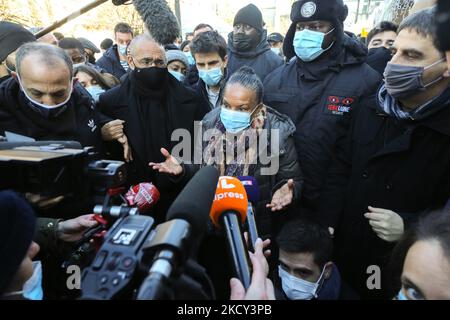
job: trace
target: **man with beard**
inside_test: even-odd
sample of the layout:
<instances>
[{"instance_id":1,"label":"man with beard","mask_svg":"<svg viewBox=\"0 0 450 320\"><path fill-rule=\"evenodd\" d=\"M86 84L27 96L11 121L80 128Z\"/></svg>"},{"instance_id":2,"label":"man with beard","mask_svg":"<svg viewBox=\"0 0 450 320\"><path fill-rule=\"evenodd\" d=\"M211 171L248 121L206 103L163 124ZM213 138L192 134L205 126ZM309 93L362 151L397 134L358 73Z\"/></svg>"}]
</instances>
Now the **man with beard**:
<instances>
[{"instance_id":1,"label":"man with beard","mask_svg":"<svg viewBox=\"0 0 450 320\"><path fill-rule=\"evenodd\" d=\"M177 79L169 75L167 68L167 61L164 49L148 35L141 35L134 39L129 46L130 53L128 57L128 62L132 70L121 85L110 90L101 96L99 102L100 108L104 114L124 121L124 131L130 143L133 159L128 165L129 182L133 184L145 181L150 181L154 183L161 193L161 198L155 209L156 216L164 217L166 210L178 193L180 188L175 186L167 177L152 170L149 166L150 162L163 162L165 158L161 153L161 148L171 151L177 143L171 141L172 132L177 129L184 129L190 132L192 141L194 136L194 122L202 120L203 116L209 111L209 106L192 91L183 86ZM119 148L118 153L120 158L123 154ZM115 154L114 150L110 150Z\"/></svg>"},{"instance_id":2,"label":"man with beard","mask_svg":"<svg viewBox=\"0 0 450 320\"><path fill-rule=\"evenodd\" d=\"M267 75L283 64L283 59L272 51L267 39L267 30L263 29L264 24L261 11L254 4L251 4L239 10L235 17L233 25L233 32L229 33L228 50L228 77L243 66L248 66L254 69L260 79L264 80Z\"/></svg>"}]
</instances>

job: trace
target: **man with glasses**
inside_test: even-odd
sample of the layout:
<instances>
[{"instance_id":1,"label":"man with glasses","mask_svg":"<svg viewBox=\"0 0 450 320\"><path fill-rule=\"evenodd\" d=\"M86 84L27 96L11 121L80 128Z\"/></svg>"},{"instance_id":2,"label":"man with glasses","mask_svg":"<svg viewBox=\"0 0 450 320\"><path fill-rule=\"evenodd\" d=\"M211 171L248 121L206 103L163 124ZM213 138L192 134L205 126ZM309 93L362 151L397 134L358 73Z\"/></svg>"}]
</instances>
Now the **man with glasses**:
<instances>
[{"instance_id":1,"label":"man with glasses","mask_svg":"<svg viewBox=\"0 0 450 320\"><path fill-rule=\"evenodd\" d=\"M248 66L253 68L262 81L271 72L283 64L283 59L272 51L267 39L267 30L264 29L264 24L261 11L254 4L250 4L239 10L235 17L233 25L233 32L229 33L228 48L228 57L229 59L227 68L229 77L236 71L243 66Z\"/></svg>"},{"instance_id":2,"label":"man with glasses","mask_svg":"<svg viewBox=\"0 0 450 320\"><path fill-rule=\"evenodd\" d=\"M132 70L121 85L110 90L101 96L99 102L100 108L106 115L123 121L123 130L129 141L131 148L133 160L128 163L128 174L129 182L134 184L145 181L150 181L154 183L161 193L161 198L155 209L155 213L161 213L163 218L169 205L180 191L167 178L151 169L148 165L151 162L159 163L165 160L159 149L164 148L170 151L179 141L171 141L171 136L174 130L185 129L190 133L192 142L194 135L194 122L202 120L203 116L209 111L209 106L192 91L183 86L178 80L170 76L167 67L167 61L164 49L148 35L141 35L132 40L129 46L128 64ZM119 160L123 160L123 153L120 149L120 145L113 142L111 146L111 153L117 156Z\"/></svg>"}]
</instances>

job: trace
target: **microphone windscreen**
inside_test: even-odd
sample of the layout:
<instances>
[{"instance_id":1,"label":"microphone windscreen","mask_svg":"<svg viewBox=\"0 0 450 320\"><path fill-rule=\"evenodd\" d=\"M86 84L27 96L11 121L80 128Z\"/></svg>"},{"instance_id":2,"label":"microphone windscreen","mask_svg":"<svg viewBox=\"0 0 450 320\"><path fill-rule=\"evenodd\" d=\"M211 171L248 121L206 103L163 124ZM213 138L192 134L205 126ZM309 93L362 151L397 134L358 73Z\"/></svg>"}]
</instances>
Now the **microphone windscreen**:
<instances>
[{"instance_id":1,"label":"microphone windscreen","mask_svg":"<svg viewBox=\"0 0 450 320\"><path fill-rule=\"evenodd\" d=\"M196 175L192 178L173 203L169 209L167 215L167 220L178 219L182 219L189 222L195 234L201 234L205 229L207 224L219 177L219 174L216 168L210 166L206 166L199 170Z\"/></svg>"},{"instance_id":2,"label":"microphone windscreen","mask_svg":"<svg viewBox=\"0 0 450 320\"><path fill-rule=\"evenodd\" d=\"M144 23L153 38L162 45L170 44L174 43L177 38L181 34L178 21L165 0L132 0L137 11L143 20Z\"/></svg>"},{"instance_id":3,"label":"microphone windscreen","mask_svg":"<svg viewBox=\"0 0 450 320\"><path fill-rule=\"evenodd\" d=\"M257 181L254 177L248 176L239 176L238 178L242 183L246 191L248 199L248 201L254 205L258 203L260 199L260 195L259 188Z\"/></svg>"},{"instance_id":4,"label":"microphone windscreen","mask_svg":"<svg viewBox=\"0 0 450 320\"><path fill-rule=\"evenodd\" d=\"M151 183L142 183L131 187L125 196L130 206L137 207L140 213L146 213L158 202L160 198L160 194L157 188Z\"/></svg>"},{"instance_id":5,"label":"microphone windscreen","mask_svg":"<svg viewBox=\"0 0 450 320\"><path fill-rule=\"evenodd\" d=\"M223 213L227 211L232 211L237 212L240 216L242 222L245 222L247 213L248 202L246 193L243 185L237 178L233 177L220 177L210 214L211 219L216 226L220 226L220 218Z\"/></svg>"}]
</instances>

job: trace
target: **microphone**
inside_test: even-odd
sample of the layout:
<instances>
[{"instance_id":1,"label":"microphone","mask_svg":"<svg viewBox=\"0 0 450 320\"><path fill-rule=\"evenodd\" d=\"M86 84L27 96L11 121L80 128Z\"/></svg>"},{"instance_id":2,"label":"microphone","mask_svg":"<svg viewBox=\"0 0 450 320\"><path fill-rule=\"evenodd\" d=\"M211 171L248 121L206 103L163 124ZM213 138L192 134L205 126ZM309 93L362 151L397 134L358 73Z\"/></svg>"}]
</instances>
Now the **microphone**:
<instances>
[{"instance_id":1,"label":"microphone","mask_svg":"<svg viewBox=\"0 0 450 320\"><path fill-rule=\"evenodd\" d=\"M260 196L258 184L255 178L250 176L241 176L237 178L242 182L244 187L247 194L248 199L247 220L247 224L249 232L250 249L254 252L254 246L258 237L259 239L256 223L254 208L257 204L259 202Z\"/></svg>"},{"instance_id":2,"label":"microphone","mask_svg":"<svg viewBox=\"0 0 450 320\"><path fill-rule=\"evenodd\" d=\"M139 212L143 214L149 212L154 205L159 201L160 197L160 193L156 187L151 183L141 183L131 187L125 196L129 205L133 207L138 207Z\"/></svg>"},{"instance_id":3,"label":"microphone","mask_svg":"<svg viewBox=\"0 0 450 320\"><path fill-rule=\"evenodd\" d=\"M153 38L162 45L172 44L181 33L178 21L165 0L134 0L133 2L136 9Z\"/></svg>"},{"instance_id":4,"label":"microphone","mask_svg":"<svg viewBox=\"0 0 450 320\"><path fill-rule=\"evenodd\" d=\"M241 228L242 223L244 223L246 219L248 203L246 193L242 184L237 178L231 177L220 177L217 189L210 215L211 219L216 226L224 228L226 234L230 255L232 262L235 275L243 284L246 289L250 286L251 278L251 272L248 253Z\"/></svg>"},{"instance_id":5,"label":"microphone","mask_svg":"<svg viewBox=\"0 0 450 320\"><path fill-rule=\"evenodd\" d=\"M189 256L189 251L193 249L192 240L196 240L200 238L205 231L219 176L217 169L209 166L201 169L191 180L181 192L168 211L167 218L169 221L158 226L154 235L143 247L143 255L142 264L151 266L149 274L143 283L138 294L138 300L157 300L164 299L167 295L167 285L172 274L177 272L179 268Z\"/></svg>"}]
</instances>

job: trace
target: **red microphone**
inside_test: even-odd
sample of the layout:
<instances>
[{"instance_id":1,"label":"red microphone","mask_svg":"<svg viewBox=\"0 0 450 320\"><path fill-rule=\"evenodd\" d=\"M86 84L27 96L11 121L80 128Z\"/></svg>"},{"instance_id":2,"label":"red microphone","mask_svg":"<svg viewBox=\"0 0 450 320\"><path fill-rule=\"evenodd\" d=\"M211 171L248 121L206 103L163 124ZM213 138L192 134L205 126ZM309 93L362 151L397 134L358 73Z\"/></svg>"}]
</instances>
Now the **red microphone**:
<instances>
[{"instance_id":1,"label":"red microphone","mask_svg":"<svg viewBox=\"0 0 450 320\"><path fill-rule=\"evenodd\" d=\"M223 228L226 234L230 257L233 265L234 276L240 280L246 289L250 286L251 278L251 271L248 252L242 232L242 224L246 221L248 203L247 196L245 189L241 182L237 178L231 177L220 177L210 214L211 219L216 226Z\"/></svg>"},{"instance_id":2,"label":"red microphone","mask_svg":"<svg viewBox=\"0 0 450 320\"><path fill-rule=\"evenodd\" d=\"M159 201L160 197L160 193L156 187L151 183L141 183L131 187L125 196L130 206L137 207L140 213L146 213L151 210L152 207Z\"/></svg>"}]
</instances>

